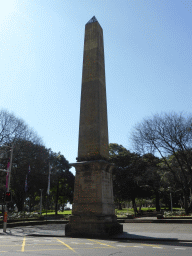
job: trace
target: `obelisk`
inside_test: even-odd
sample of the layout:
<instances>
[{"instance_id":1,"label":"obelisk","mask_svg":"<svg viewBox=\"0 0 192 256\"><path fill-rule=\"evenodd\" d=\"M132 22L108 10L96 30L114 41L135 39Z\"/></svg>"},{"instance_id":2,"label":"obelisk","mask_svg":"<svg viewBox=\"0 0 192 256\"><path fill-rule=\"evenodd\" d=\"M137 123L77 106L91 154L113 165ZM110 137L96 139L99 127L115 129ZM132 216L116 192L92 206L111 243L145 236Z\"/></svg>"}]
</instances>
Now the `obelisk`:
<instances>
[{"instance_id":1,"label":"obelisk","mask_svg":"<svg viewBox=\"0 0 192 256\"><path fill-rule=\"evenodd\" d=\"M122 225L119 224L115 215L115 211L113 199L113 192L112 173L113 165L108 162L109 153L108 144L108 132L107 111L106 94L105 73L104 54L103 31L95 16L85 25L84 51L83 62L82 84L81 97L80 115L79 134L79 141L77 163L70 164L76 168L75 186L72 213L69 222L66 226L65 231L65 236L88 237L105 237L122 232Z\"/></svg>"},{"instance_id":2,"label":"obelisk","mask_svg":"<svg viewBox=\"0 0 192 256\"><path fill-rule=\"evenodd\" d=\"M109 154L108 143L108 133L107 112L106 95L105 74L104 55L103 36L103 32L101 27L94 16L85 26L84 52L83 61L82 88L81 93L80 123L79 130L79 138L78 157L78 161L92 160L99 159L108 159Z\"/></svg>"}]
</instances>

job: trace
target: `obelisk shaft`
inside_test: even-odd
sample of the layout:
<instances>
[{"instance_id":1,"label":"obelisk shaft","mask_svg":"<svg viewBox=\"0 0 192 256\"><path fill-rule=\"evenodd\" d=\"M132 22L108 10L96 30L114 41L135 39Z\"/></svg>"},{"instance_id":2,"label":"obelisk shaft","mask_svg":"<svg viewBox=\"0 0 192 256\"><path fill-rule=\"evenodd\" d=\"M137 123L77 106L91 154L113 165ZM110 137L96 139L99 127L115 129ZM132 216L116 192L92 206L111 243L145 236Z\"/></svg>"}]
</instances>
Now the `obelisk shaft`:
<instances>
[{"instance_id":1,"label":"obelisk shaft","mask_svg":"<svg viewBox=\"0 0 192 256\"><path fill-rule=\"evenodd\" d=\"M123 231L123 226L118 223L115 213L115 209L113 199L113 186L112 171L115 166L107 161L109 152L108 149L108 136L107 113L106 97L105 76L103 37L102 29L94 16L86 25L85 30L83 69L81 99L80 119L79 138L79 143L77 163L70 164L76 169L72 214L69 219L69 223L65 227L65 235L78 237L108 237Z\"/></svg>"},{"instance_id":2,"label":"obelisk shaft","mask_svg":"<svg viewBox=\"0 0 192 256\"><path fill-rule=\"evenodd\" d=\"M107 112L106 96L105 73L104 57L103 34L103 30L98 22L94 16L85 26L84 51L83 64L82 85L81 96L80 119L79 133L79 137L78 156L77 161L93 160L102 159L108 159L108 135Z\"/></svg>"}]
</instances>

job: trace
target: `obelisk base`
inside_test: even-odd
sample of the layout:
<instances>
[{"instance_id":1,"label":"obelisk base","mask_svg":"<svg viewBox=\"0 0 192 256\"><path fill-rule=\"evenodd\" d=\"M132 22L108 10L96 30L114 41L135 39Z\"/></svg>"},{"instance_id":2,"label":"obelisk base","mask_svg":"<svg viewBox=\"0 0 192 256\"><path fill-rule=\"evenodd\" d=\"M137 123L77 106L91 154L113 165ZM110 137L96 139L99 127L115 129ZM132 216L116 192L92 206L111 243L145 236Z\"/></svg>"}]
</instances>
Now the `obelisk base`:
<instances>
[{"instance_id":1,"label":"obelisk base","mask_svg":"<svg viewBox=\"0 0 192 256\"><path fill-rule=\"evenodd\" d=\"M95 160L91 161L78 162L73 164L70 164L76 168L74 196L73 202L72 215L69 220L69 224L66 225L65 232L65 236L82 237L96 237L105 238L115 234L123 232L123 226L118 223L115 213L115 209L113 199L113 193L112 174L113 164L103 160Z\"/></svg>"},{"instance_id":2,"label":"obelisk base","mask_svg":"<svg viewBox=\"0 0 192 256\"><path fill-rule=\"evenodd\" d=\"M123 231L123 226L117 222L116 217L117 216L72 216L71 215L69 224L66 225L65 230L65 236L70 237L81 237L100 238L107 238L113 235L124 232Z\"/></svg>"}]
</instances>

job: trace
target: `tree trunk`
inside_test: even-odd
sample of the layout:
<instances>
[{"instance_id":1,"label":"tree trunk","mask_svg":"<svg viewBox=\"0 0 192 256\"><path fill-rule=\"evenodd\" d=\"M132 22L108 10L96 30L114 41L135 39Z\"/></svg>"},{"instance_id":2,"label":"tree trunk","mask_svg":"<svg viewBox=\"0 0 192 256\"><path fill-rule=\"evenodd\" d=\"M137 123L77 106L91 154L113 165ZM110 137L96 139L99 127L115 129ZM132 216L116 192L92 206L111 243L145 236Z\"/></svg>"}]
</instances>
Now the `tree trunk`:
<instances>
[{"instance_id":1,"label":"tree trunk","mask_svg":"<svg viewBox=\"0 0 192 256\"><path fill-rule=\"evenodd\" d=\"M159 192L157 191L155 192L156 198L156 210L157 212L160 211L159 198Z\"/></svg>"},{"instance_id":2,"label":"tree trunk","mask_svg":"<svg viewBox=\"0 0 192 256\"><path fill-rule=\"evenodd\" d=\"M29 211L31 214L31 199L29 197Z\"/></svg>"},{"instance_id":3,"label":"tree trunk","mask_svg":"<svg viewBox=\"0 0 192 256\"><path fill-rule=\"evenodd\" d=\"M23 202L22 201L18 201L17 208L18 206L18 212L22 212L23 208Z\"/></svg>"},{"instance_id":4,"label":"tree trunk","mask_svg":"<svg viewBox=\"0 0 192 256\"><path fill-rule=\"evenodd\" d=\"M131 201L132 199L132 207L134 210L135 202L135 197L132 197Z\"/></svg>"},{"instance_id":5,"label":"tree trunk","mask_svg":"<svg viewBox=\"0 0 192 256\"><path fill-rule=\"evenodd\" d=\"M122 207L121 202L118 202L118 210L122 210Z\"/></svg>"},{"instance_id":6,"label":"tree trunk","mask_svg":"<svg viewBox=\"0 0 192 256\"><path fill-rule=\"evenodd\" d=\"M57 189L55 199L55 215L57 215L58 199L59 195L59 180L57 184Z\"/></svg>"},{"instance_id":7,"label":"tree trunk","mask_svg":"<svg viewBox=\"0 0 192 256\"><path fill-rule=\"evenodd\" d=\"M189 210L188 203L189 196L185 191L184 196L184 202L185 214L188 215L189 214Z\"/></svg>"}]
</instances>

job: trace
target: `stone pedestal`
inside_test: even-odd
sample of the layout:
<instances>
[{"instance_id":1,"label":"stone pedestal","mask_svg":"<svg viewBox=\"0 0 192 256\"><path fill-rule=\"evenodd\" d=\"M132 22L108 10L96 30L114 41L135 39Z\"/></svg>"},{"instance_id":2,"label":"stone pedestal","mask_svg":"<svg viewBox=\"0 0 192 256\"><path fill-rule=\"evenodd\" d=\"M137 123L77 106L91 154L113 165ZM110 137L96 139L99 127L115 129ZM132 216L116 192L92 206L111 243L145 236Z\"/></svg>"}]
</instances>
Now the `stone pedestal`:
<instances>
[{"instance_id":1,"label":"stone pedestal","mask_svg":"<svg viewBox=\"0 0 192 256\"><path fill-rule=\"evenodd\" d=\"M72 212L72 216L70 217L69 224L66 225L65 234L66 236L83 237L108 237L111 235L119 233L123 231L123 226L118 223L115 214L115 210L113 200L112 170L113 165L103 160L97 160L93 161L79 162L71 165L76 168L76 176L75 183L74 198Z\"/></svg>"}]
</instances>

